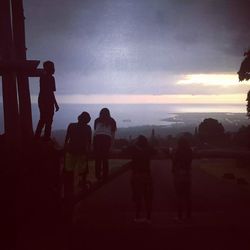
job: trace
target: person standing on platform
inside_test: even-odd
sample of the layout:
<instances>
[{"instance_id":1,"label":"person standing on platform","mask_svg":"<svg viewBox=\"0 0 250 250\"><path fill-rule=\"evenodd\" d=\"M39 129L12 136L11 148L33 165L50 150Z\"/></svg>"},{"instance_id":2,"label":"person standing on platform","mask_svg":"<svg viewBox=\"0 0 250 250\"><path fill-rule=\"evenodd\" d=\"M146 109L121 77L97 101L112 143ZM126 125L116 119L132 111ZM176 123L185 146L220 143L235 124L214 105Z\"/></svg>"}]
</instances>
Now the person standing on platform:
<instances>
[{"instance_id":1,"label":"person standing on platform","mask_svg":"<svg viewBox=\"0 0 250 250\"><path fill-rule=\"evenodd\" d=\"M50 61L47 61L43 63L44 72L40 78L40 90L38 100L38 105L40 113L40 117L35 133L35 137L36 139L40 138L42 131L43 127L44 129L44 134L43 138L45 142L50 140L51 132L51 128L53 120L54 112L55 111L57 112L59 109L54 93L56 89L55 79L53 75L55 72L54 63Z\"/></svg>"}]
</instances>

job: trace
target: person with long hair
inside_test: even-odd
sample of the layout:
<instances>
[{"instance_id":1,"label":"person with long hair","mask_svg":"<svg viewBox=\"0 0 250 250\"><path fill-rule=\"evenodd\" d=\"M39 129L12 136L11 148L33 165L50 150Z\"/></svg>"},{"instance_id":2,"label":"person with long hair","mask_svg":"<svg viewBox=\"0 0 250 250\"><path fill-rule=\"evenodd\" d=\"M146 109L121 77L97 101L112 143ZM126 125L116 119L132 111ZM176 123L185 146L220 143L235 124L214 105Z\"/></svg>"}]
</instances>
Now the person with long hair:
<instances>
[{"instance_id":1,"label":"person with long hair","mask_svg":"<svg viewBox=\"0 0 250 250\"><path fill-rule=\"evenodd\" d=\"M192 155L193 153L188 141L185 137L179 138L177 147L173 154L172 170L175 190L177 195L177 210L178 220L189 219L191 218L191 173ZM185 219L183 216L184 213Z\"/></svg>"},{"instance_id":2,"label":"person with long hair","mask_svg":"<svg viewBox=\"0 0 250 250\"><path fill-rule=\"evenodd\" d=\"M100 112L99 117L95 120L94 125L94 137L93 142L95 158L95 174L98 181L105 180L106 180L109 174L109 166L108 157L111 146L114 139L115 133L117 129L116 125L116 121L111 117L109 109L105 108L103 108Z\"/></svg>"}]
</instances>

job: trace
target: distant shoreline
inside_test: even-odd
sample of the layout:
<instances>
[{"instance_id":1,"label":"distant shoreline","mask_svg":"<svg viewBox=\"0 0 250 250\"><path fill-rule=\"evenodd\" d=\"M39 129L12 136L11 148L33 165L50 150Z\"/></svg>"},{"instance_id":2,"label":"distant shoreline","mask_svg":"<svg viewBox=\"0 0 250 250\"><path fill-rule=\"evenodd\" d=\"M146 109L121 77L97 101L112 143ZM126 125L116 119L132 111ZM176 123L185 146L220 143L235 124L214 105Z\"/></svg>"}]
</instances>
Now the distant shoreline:
<instances>
[{"instance_id":1,"label":"distant shoreline","mask_svg":"<svg viewBox=\"0 0 250 250\"><path fill-rule=\"evenodd\" d=\"M166 121L167 124L161 124L159 125L155 124L140 125L123 127L119 126L116 134L116 138L126 138L124 139L134 138L141 134L145 135L146 137L150 137L154 128L155 137L165 137L169 135L175 136L181 133L186 132L194 134L195 130L203 120L207 118L211 118L216 119L223 124L226 132L234 132L238 131L240 127L250 125L250 121L249 121L244 113L221 112L219 113L214 112L212 113L171 113L176 116L172 117L164 118L162 120ZM66 132L66 128L62 129L54 130L53 133L55 137L59 142L60 144L62 143ZM91 126L93 130L93 126L91 125Z\"/></svg>"},{"instance_id":2,"label":"distant shoreline","mask_svg":"<svg viewBox=\"0 0 250 250\"><path fill-rule=\"evenodd\" d=\"M177 126L186 126L193 127L198 125L203 119L211 117L212 118L217 119L225 125L226 129L231 130L235 130L241 125L248 125L249 121L246 116L246 107L244 102L241 104L234 104L230 105L220 104L212 104L206 105L192 104L188 105L180 104L151 104L153 105L145 104L117 104L105 105L101 104L97 105L93 104L84 105L74 104L61 104L59 112L55 113L53 125L53 130L65 130L70 122L74 122L77 120L77 116L83 111L89 112L91 116L90 126L93 126L94 119L98 117L100 109L105 106L109 108L112 116L117 122L119 129L141 128L148 126L171 127L172 125ZM35 128L39 119L39 112L37 104L32 104L32 108L33 128ZM3 110L2 103L0 103L0 128L0 133L4 132Z\"/></svg>"}]
</instances>

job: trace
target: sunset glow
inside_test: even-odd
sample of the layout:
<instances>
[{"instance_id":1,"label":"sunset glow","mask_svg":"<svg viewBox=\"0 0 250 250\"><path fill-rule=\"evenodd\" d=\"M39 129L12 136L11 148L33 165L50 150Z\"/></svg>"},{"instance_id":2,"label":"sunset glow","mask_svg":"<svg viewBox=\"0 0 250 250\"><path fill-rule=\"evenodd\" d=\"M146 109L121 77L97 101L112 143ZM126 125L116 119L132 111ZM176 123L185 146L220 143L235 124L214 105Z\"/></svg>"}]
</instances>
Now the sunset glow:
<instances>
[{"instance_id":1,"label":"sunset glow","mask_svg":"<svg viewBox=\"0 0 250 250\"><path fill-rule=\"evenodd\" d=\"M183 76L185 77L177 82L177 84L185 85L183 84L201 84L206 86L207 85L221 85L225 87L229 87L238 83L239 82L237 74L233 73L235 74L191 74Z\"/></svg>"},{"instance_id":2,"label":"sunset glow","mask_svg":"<svg viewBox=\"0 0 250 250\"><path fill-rule=\"evenodd\" d=\"M72 104L242 104L245 100L246 97L245 94L228 94L226 95L59 95L57 98L59 103ZM32 101L33 103L37 102L37 96L32 96Z\"/></svg>"}]
</instances>

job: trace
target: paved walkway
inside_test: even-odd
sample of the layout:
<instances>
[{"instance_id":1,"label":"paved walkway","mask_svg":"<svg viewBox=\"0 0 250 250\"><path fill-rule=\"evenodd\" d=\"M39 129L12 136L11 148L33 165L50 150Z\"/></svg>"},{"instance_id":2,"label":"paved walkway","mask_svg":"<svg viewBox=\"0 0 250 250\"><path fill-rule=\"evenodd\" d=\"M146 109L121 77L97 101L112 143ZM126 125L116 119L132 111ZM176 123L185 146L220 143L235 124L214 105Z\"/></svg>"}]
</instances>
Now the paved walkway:
<instances>
[{"instance_id":1,"label":"paved walkway","mask_svg":"<svg viewBox=\"0 0 250 250\"><path fill-rule=\"evenodd\" d=\"M233 249L250 249L250 192L242 187L225 180L216 178L199 169L199 160L193 162L193 185L192 189L193 205L193 220L189 223L176 223L173 219L175 215L175 196L172 183L172 177L170 169L170 160L156 160L151 163L154 182L154 197L152 221L151 225L133 223L134 209L131 199L130 178L130 172L126 172L87 197L75 206L74 223L72 227L63 225L59 218L49 213L54 209L46 199L47 195L39 201L44 207L23 227L19 237L17 249L62 250L118 249L206 249L210 250Z\"/></svg>"},{"instance_id":2,"label":"paved walkway","mask_svg":"<svg viewBox=\"0 0 250 250\"><path fill-rule=\"evenodd\" d=\"M96 249L100 246L106 249L133 249L142 246L153 249L157 246L161 246L166 250L171 244L171 249L179 248L186 246L190 247L196 245L206 249L225 249L222 247L235 245L239 249L239 245L250 243L248 235L250 231L250 195L249 191L226 180L216 178L207 174L198 168L199 161L195 161L193 165L193 183L192 192L194 213L192 222L188 223L176 223L173 218L175 217L175 196L172 183L172 177L170 169L170 161L159 160L152 162L152 168L154 183L154 199L152 225L138 224L133 223L134 209L131 199L131 192L129 182L130 173L124 174L116 179L76 206L74 219L75 223L73 237L73 249Z\"/></svg>"}]
</instances>

